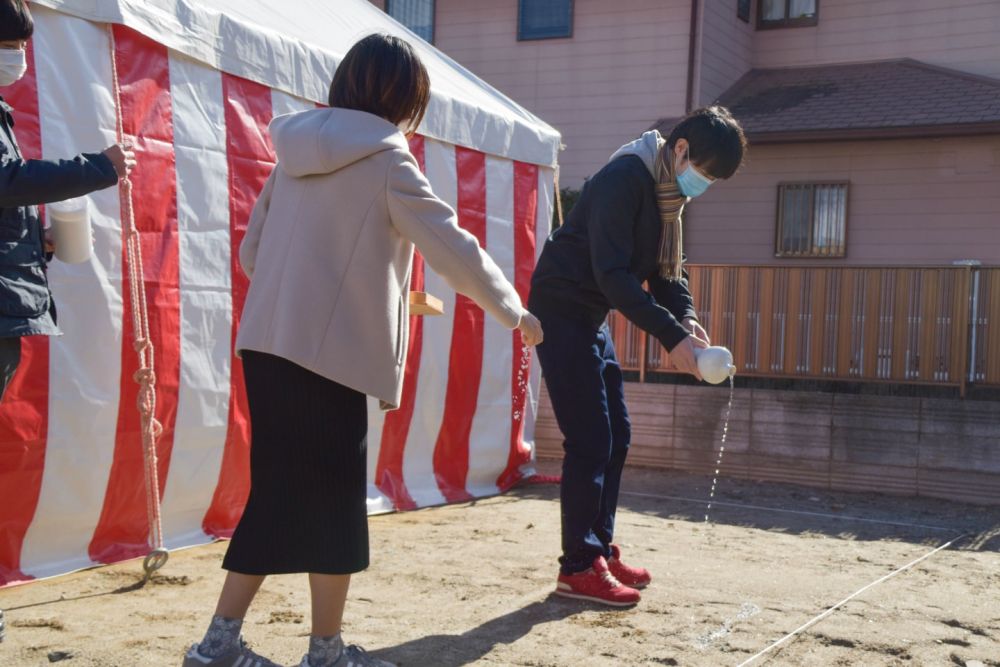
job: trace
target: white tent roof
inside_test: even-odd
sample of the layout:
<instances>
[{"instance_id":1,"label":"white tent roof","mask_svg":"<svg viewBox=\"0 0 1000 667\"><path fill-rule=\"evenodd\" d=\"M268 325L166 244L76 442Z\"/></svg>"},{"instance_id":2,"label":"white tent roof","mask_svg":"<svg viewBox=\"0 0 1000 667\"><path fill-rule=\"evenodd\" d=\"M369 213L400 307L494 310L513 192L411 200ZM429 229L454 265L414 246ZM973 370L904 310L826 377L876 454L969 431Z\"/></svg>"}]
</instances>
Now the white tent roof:
<instances>
[{"instance_id":1,"label":"white tent roof","mask_svg":"<svg viewBox=\"0 0 1000 667\"><path fill-rule=\"evenodd\" d=\"M34 4L96 22L124 24L172 49L228 73L317 102L325 102L334 70L347 48L363 36L377 31L400 35L412 42L429 70L432 83L432 100L419 132L430 137L497 155L542 165L555 165L560 144L560 133L418 37L364 0L36 0Z\"/></svg>"}]
</instances>

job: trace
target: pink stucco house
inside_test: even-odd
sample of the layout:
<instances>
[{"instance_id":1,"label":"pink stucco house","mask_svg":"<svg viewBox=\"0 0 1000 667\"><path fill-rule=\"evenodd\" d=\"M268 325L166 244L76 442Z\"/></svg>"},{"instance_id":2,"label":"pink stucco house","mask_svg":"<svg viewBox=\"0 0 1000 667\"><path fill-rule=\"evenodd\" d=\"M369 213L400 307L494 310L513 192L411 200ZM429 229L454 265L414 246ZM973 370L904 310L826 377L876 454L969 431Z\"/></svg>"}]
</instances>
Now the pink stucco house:
<instances>
[{"instance_id":1,"label":"pink stucco house","mask_svg":"<svg viewBox=\"0 0 1000 667\"><path fill-rule=\"evenodd\" d=\"M665 128L692 107L719 101L731 107L746 125L752 144L751 158L742 173L689 208L688 252L695 263L783 263L820 254L825 264L947 263L966 259L1000 263L1000 200L995 198L1000 166L1000 2L956 0L947 3L841 0L460 0L374 0L376 4L431 39L437 47L559 129L567 146L561 158L561 186L578 187L621 144L654 125ZM811 198L817 220L806 222L802 210ZM784 200L783 217L776 208L780 191Z\"/></svg>"},{"instance_id":2,"label":"pink stucco house","mask_svg":"<svg viewBox=\"0 0 1000 667\"><path fill-rule=\"evenodd\" d=\"M1000 292L1000 3L995 0L879 0L371 0L420 35L560 130L566 147L561 157L561 187L578 188L618 146L654 126L665 133L689 109L713 103L725 104L744 125L750 144L749 160L738 174L691 204L685 214L685 243L696 301L714 341L732 348L741 371L746 441L735 443L729 473L844 488L866 488L1000 502ZM693 470L710 468L713 430L687 430L673 415L707 408L704 426L719 419L703 390L669 375L669 357L628 324L615 320L618 355L642 382L628 388L636 428L635 459ZM543 417L538 424L544 450L547 427L552 447L558 444L558 432Z\"/></svg>"}]
</instances>

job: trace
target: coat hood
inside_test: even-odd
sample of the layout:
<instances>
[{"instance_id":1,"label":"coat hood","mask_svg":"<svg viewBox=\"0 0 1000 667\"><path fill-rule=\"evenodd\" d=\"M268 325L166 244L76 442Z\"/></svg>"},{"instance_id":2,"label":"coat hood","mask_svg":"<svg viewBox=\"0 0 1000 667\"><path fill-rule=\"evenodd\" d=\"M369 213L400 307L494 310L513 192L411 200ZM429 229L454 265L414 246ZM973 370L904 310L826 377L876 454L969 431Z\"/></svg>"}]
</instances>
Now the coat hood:
<instances>
[{"instance_id":1,"label":"coat hood","mask_svg":"<svg viewBox=\"0 0 1000 667\"><path fill-rule=\"evenodd\" d=\"M652 130L644 133L636 140L621 146L611 157L609 161L625 155L636 155L642 160L651 175L655 178L656 174L656 162L659 151L666 142L657 130Z\"/></svg>"},{"instance_id":2,"label":"coat hood","mask_svg":"<svg viewBox=\"0 0 1000 667\"><path fill-rule=\"evenodd\" d=\"M332 173L381 151L396 149L408 150L407 139L397 126L373 114L354 110L335 108L325 108L283 115L272 120L269 128L279 167L290 176L300 177Z\"/></svg>"}]
</instances>

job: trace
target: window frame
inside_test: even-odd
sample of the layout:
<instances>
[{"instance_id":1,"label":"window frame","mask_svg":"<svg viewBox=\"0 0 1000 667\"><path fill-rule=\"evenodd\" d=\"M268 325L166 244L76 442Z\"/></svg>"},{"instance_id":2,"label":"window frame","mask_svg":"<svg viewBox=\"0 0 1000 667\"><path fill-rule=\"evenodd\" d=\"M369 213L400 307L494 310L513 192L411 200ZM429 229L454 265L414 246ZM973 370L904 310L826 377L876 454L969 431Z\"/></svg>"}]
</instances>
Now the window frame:
<instances>
[{"instance_id":1,"label":"window frame","mask_svg":"<svg viewBox=\"0 0 1000 667\"><path fill-rule=\"evenodd\" d=\"M434 44L436 37L437 9L437 0L429 0L431 4L431 29L430 40L424 40L431 44ZM388 15L401 23L402 23L399 19L395 19L390 12L392 4L394 0L385 0L384 12ZM407 26L414 34L418 33Z\"/></svg>"},{"instance_id":2,"label":"window frame","mask_svg":"<svg viewBox=\"0 0 1000 667\"><path fill-rule=\"evenodd\" d=\"M737 18L745 23L749 24L751 20L753 0L737 0ZM745 14L741 11L745 8Z\"/></svg>"},{"instance_id":3,"label":"window frame","mask_svg":"<svg viewBox=\"0 0 1000 667\"><path fill-rule=\"evenodd\" d=\"M572 39L574 34L575 14L575 0L567 0L569 12L568 23L568 34L544 36L524 36L522 32L523 23L522 18L523 5L526 0L518 0L517 7L517 41L536 41L556 39Z\"/></svg>"},{"instance_id":4,"label":"window frame","mask_svg":"<svg viewBox=\"0 0 1000 667\"><path fill-rule=\"evenodd\" d=\"M791 0L784 0L785 4L785 18L777 20L765 20L763 17L763 0L757 0L757 11L756 30L762 30L792 28L801 27L813 27L818 25L818 21L820 10L820 0L815 0L816 5L814 16L793 19L787 18L789 11Z\"/></svg>"},{"instance_id":5,"label":"window frame","mask_svg":"<svg viewBox=\"0 0 1000 667\"><path fill-rule=\"evenodd\" d=\"M849 225L850 197L851 189L849 180L814 180L782 181L777 184L776 221L774 239L774 257L781 259L843 259L847 257L849 238ZM815 252L813 240L816 231L815 208L815 193L818 186L843 186L845 191L844 203L843 234L842 244L836 253L823 254ZM809 250L805 252L790 252L782 249L782 240L784 228L784 215L783 196L786 186L810 186L809 209L810 213L809 228Z\"/></svg>"}]
</instances>

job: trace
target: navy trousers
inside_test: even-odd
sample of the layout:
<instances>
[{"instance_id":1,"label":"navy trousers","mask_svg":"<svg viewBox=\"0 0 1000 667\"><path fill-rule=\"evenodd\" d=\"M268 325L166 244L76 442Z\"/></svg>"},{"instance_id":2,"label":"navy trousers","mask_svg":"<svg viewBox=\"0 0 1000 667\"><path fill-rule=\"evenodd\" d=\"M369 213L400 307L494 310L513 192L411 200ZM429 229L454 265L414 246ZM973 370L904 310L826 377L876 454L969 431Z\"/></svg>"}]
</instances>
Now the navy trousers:
<instances>
[{"instance_id":1,"label":"navy trousers","mask_svg":"<svg viewBox=\"0 0 1000 667\"><path fill-rule=\"evenodd\" d=\"M589 322L560 315L535 312L542 324L545 337L537 352L557 422L564 438L564 455L561 489L562 554L560 561L562 573L570 574L588 569L597 556L610 557L621 477L631 438L630 422L624 398L622 372L617 360L609 328L605 324L596 330Z\"/></svg>"}]
</instances>

